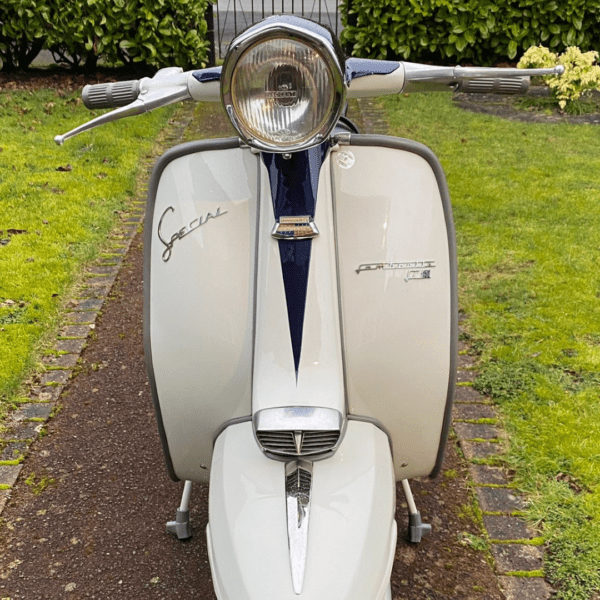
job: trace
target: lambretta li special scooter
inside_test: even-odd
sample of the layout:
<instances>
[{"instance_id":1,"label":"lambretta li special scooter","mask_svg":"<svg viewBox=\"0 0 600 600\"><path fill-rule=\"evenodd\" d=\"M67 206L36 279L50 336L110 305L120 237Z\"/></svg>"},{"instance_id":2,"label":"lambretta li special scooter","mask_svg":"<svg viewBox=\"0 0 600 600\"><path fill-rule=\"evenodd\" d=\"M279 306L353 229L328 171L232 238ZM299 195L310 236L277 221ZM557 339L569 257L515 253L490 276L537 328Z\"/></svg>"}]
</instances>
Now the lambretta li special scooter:
<instances>
[{"instance_id":1,"label":"lambretta li special scooter","mask_svg":"<svg viewBox=\"0 0 600 600\"><path fill-rule=\"evenodd\" d=\"M414 141L359 133L343 115L347 99L411 91L450 90L509 93L526 91L529 75L560 74L562 68L533 70L435 67L404 62L345 59L331 32L315 23L288 15L268 18L234 39L222 67L185 72L173 67L139 81L86 86L82 97L89 108L119 107L55 139L58 143L93 127L183 100L221 101L240 138L192 142L172 148L158 160L151 179L145 223L145 357L168 471L173 480L186 480L182 504L168 530L183 538L191 535L187 509L191 482L210 482L207 540L215 593L222 600L391 600L390 578L397 538L395 518L396 481L401 481L409 509L409 539L418 542L430 527L422 523L407 480L440 472L449 427L456 369L457 299L455 238L449 195L440 163L428 148Z\"/></svg>"}]
</instances>

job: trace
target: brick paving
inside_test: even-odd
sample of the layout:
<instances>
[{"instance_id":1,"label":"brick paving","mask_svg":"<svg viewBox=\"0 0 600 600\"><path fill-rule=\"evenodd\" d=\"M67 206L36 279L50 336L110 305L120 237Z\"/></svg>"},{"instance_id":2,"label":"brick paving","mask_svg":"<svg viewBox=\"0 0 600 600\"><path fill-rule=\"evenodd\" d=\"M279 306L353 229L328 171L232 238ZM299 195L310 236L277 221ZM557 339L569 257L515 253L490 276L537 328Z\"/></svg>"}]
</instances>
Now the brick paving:
<instances>
[{"instance_id":1,"label":"brick paving","mask_svg":"<svg viewBox=\"0 0 600 600\"><path fill-rule=\"evenodd\" d=\"M547 600L554 592L542 576L544 551L543 546L538 545L539 533L533 530L519 515L526 505L526 499L512 486L507 470L496 463L501 462L504 449L502 442L505 435L499 423L496 411L490 400L468 385L458 385L453 413L453 426L466 459L470 462L469 469L483 516L483 524L491 544L491 552L502 590L507 600ZM472 382L476 375L472 361L465 353L466 349L462 346L458 381Z\"/></svg>"}]
</instances>

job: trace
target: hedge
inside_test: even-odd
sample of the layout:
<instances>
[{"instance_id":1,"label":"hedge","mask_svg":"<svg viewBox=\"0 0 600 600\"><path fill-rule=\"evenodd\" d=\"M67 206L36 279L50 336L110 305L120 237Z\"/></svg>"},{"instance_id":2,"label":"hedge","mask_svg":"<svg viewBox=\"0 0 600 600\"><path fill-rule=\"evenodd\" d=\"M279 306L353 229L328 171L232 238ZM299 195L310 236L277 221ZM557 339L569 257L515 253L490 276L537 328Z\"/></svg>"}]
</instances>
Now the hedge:
<instances>
[{"instance_id":1,"label":"hedge","mask_svg":"<svg viewBox=\"0 0 600 600\"><path fill-rule=\"evenodd\" d=\"M3 63L3 70L26 69L42 47L51 50L58 62L74 67L84 66L93 69L100 59L109 65L141 63L156 67L179 66L185 69L206 65L209 46L205 16L208 0L0 0L0 59Z\"/></svg>"},{"instance_id":2,"label":"hedge","mask_svg":"<svg viewBox=\"0 0 600 600\"><path fill-rule=\"evenodd\" d=\"M494 0L342 0L342 19L345 26L341 37L344 44L354 56L397 60L430 61L446 64L455 64L462 61L483 65L494 64L513 59L532 46L542 44L554 51L562 51L569 46L578 46L583 51L600 49L600 0Z\"/></svg>"}]
</instances>

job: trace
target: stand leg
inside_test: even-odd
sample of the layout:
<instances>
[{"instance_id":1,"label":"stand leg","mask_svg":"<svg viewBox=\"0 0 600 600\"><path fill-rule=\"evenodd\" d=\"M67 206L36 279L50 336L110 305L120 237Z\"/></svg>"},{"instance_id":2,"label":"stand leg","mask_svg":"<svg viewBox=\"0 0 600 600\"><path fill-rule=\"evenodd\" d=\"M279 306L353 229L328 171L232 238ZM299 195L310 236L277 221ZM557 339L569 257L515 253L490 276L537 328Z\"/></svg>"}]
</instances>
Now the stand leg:
<instances>
[{"instance_id":1,"label":"stand leg","mask_svg":"<svg viewBox=\"0 0 600 600\"><path fill-rule=\"evenodd\" d=\"M422 523L420 512L417 509L408 480L401 480L403 490L405 495L408 506L409 518L409 526L407 534L407 537L410 542L417 543L421 541L423 537L431 533L431 525Z\"/></svg>"},{"instance_id":2,"label":"stand leg","mask_svg":"<svg viewBox=\"0 0 600 600\"><path fill-rule=\"evenodd\" d=\"M167 532L176 535L179 540L191 538L192 536L192 531L189 516L189 502L192 486L192 482L186 479L184 486L180 507L176 511L176 520L167 522L166 528Z\"/></svg>"}]
</instances>

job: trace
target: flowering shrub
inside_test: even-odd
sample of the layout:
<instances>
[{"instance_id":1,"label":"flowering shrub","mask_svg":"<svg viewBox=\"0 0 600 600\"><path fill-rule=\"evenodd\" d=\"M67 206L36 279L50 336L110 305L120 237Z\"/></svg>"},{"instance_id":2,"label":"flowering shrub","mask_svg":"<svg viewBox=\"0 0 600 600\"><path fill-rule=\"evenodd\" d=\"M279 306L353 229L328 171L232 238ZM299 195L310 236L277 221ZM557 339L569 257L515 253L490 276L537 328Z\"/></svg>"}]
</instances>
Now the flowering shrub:
<instances>
[{"instance_id":1,"label":"flowering shrub","mask_svg":"<svg viewBox=\"0 0 600 600\"><path fill-rule=\"evenodd\" d=\"M600 90L600 66L593 64L598 60L599 52L591 51L584 53L577 47L568 47L564 53L559 55L552 52L547 48L542 46L535 46L529 48L518 63L518 68L550 68L560 64L566 68L562 77L552 76L546 78L547 83L558 102L560 107L564 110L568 103L576 102L582 95L595 89Z\"/></svg>"}]
</instances>

